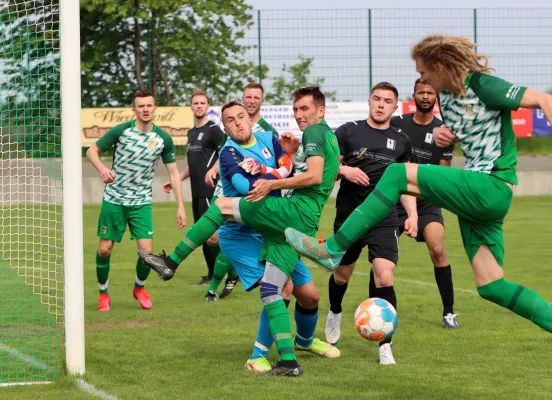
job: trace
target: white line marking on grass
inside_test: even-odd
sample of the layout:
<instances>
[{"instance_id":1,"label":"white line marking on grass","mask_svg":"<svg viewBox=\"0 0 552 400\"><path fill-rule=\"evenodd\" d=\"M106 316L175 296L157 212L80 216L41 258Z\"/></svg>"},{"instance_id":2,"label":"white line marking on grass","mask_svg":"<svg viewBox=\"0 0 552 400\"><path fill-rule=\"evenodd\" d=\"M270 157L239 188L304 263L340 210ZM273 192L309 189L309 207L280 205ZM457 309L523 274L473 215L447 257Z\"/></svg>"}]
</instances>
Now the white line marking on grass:
<instances>
[{"instance_id":1,"label":"white line marking on grass","mask_svg":"<svg viewBox=\"0 0 552 400\"><path fill-rule=\"evenodd\" d=\"M427 286L435 288L439 287L435 284L430 283L422 281L406 279L398 278L392 278L395 280L401 282L418 285L421 286ZM454 289L456 291L477 295L478 293L477 291L468 289L460 288L455 286ZM356 270L353 274L357 275L366 276L370 276L370 273L362 272L356 272Z\"/></svg>"},{"instance_id":2,"label":"white line marking on grass","mask_svg":"<svg viewBox=\"0 0 552 400\"><path fill-rule=\"evenodd\" d=\"M96 388L92 385L86 382L81 378L79 378L75 381L77 388L95 397L97 397L103 400L117 400L119 399L115 396L111 395Z\"/></svg>"},{"instance_id":3,"label":"white line marking on grass","mask_svg":"<svg viewBox=\"0 0 552 400\"><path fill-rule=\"evenodd\" d=\"M31 356L25 354L16 349L1 343L0 344L0 350L13 356L28 364L49 372L54 372L56 369L39 360ZM75 381L76 387L80 390L92 396L97 397L103 400L118 400L117 396L110 395L96 388L92 385L86 382L81 378L77 378ZM24 385L39 384L48 384L54 382L46 381L41 382L21 382L0 384L0 386Z\"/></svg>"}]
</instances>

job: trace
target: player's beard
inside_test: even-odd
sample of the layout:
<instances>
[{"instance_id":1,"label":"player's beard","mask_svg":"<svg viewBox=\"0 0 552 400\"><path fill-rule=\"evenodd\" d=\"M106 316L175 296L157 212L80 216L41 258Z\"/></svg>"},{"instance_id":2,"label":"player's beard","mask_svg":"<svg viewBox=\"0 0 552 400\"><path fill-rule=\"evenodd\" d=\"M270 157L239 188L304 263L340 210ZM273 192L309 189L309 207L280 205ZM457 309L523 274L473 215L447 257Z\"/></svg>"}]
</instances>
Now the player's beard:
<instances>
[{"instance_id":1,"label":"player's beard","mask_svg":"<svg viewBox=\"0 0 552 400\"><path fill-rule=\"evenodd\" d=\"M204 118L206 114L206 112L201 112L203 113L198 113L194 114L194 117L199 120L200 119Z\"/></svg>"},{"instance_id":2,"label":"player's beard","mask_svg":"<svg viewBox=\"0 0 552 400\"><path fill-rule=\"evenodd\" d=\"M258 114L260 110L260 106L254 108L253 111L248 107L247 106L247 111L250 118L252 118Z\"/></svg>"},{"instance_id":3,"label":"player's beard","mask_svg":"<svg viewBox=\"0 0 552 400\"><path fill-rule=\"evenodd\" d=\"M431 113L433 110L435 103L436 102L430 103L432 102L426 103L429 105L423 105L422 102L415 101L416 110L422 113Z\"/></svg>"}]
</instances>

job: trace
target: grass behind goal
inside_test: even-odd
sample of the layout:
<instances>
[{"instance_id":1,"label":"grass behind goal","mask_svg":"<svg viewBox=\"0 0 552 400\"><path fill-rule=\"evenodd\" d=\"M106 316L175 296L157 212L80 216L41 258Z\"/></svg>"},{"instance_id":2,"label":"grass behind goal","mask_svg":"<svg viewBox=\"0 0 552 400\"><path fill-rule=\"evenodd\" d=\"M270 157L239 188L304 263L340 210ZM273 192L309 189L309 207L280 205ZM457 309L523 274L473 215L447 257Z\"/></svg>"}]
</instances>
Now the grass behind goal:
<instances>
[{"instance_id":1,"label":"grass behind goal","mask_svg":"<svg viewBox=\"0 0 552 400\"><path fill-rule=\"evenodd\" d=\"M204 301L204 289L193 286L206 271L201 250L195 251L171 282L162 282L152 273L145 287L152 293L153 308L150 312L143 311L132 297L136 256L135 245L126 235L122 243L115 246L109 284L113 304L110 313L97 313L97 288L94 261L97 240L95 236L99 206L85 206L85 265L87 382L119 399L306 399L501 399L549 399L552 337L525 320L476 296L470 267L464 254L455 217L446 212L447 235L446 245L453 269L456 306L461 327L458 331L446 331L441 328L439 295L434 283L433 270L424 245L402 237L400 259L396 274L399 323L393 344L397 365L385 367L377 365L377 345L362 339L354 330L353 313L358 304L367 297L369 267L365 250L345 297L340 359L328 360L301 353L297 356L306 374L297 379L255 377L243 368L253 345L261 304L258 291L245 293L240 283L230 298L211 304ZM515 198L505 225L506 269L508 278L538 291L551 301L552 257L550 214L552 197ZM77 390L66 378L61 377L56 384L43 386L4 388L0 390L0 399L93 399L90 395ZM176 210L172 204L154 204L155 250L170 249L181 236L174 222ZM328 307L327 285L329 275L319 268L309 265L321 294L319 323L316 334L322 338ZM335 203L329 203L324 212L320 231L331 234ZM187 206L187 216L191 219L191 209ZM269 359L277 356L273 349Z\"/></svg>"}]
</instances>

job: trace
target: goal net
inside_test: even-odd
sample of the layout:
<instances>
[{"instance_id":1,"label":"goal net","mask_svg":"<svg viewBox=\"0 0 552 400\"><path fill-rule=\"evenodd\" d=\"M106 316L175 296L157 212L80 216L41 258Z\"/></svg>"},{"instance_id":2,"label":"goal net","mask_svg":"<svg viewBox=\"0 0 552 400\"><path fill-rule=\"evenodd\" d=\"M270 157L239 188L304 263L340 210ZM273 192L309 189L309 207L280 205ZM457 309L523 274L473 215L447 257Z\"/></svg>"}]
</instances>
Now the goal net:
<instances>
[{"instance_id":1,"label":"goal net","mask_svg":"<svg viewBox=\"0 0 552 400\"><path fill-rule=\"evenodd\" d=\"M0 385L25 384L53 381L64 365L65 346L64 325L64 272L62 136L61 113L60 0L0 0L0 238Z\"/></svg>"}]
</instances>

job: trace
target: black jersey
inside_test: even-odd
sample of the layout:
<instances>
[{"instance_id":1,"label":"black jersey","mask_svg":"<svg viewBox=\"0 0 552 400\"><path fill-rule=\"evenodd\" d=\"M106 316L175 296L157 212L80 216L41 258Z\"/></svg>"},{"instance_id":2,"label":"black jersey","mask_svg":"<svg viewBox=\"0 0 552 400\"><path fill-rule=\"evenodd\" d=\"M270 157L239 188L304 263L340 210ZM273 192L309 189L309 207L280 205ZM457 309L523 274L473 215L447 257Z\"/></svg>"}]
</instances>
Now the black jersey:
<instances>
[{"instance_id":1,"label":"black jersey","mask_svg":"<svg viewBox=\"0 0 552 400\"><path fill-rule=\"evenodd\" d=\"M366 120L345 123L335 131L338 141L341 156L343 156L343 163L347 166L359 168L369 176L369 186L362 186L342 179L335 206L342 211L351 211L361 204L372 191L389 165L396 162L409 162L411 155L411 148L410 139L399 130L391 126L386 129L377 129L370 126Z\"/></svg>"},{"instance_id":2,"label":"black jersey","mask_svg":"<svg viewBox=\"0 0 552 400\"><path fill-rule=\"evenodd\" d=\"M199 197L208 198L213 197L214 189L205 184L205 176L208 170L217 162L219 151L224 135L220 127L213 122L210 121L201 127L194 127L188 131L188 145L187 154L190 177L192 197Z\"/></svg>"},{"instance_id":3,"label":"black jersey","mask_svg":"<svg viewBox=\"0 0 552 400\"><path fill-rule=\"evenodd\" d=\"M414 113L405 115L398 116L391 118L391 124L402 131L410 138L412 147L412 157L410 161L419 164L430 164L439 165L440 159L451 160L454 144L445 148L440 148L434 143L432 134L433 128L442 126L443 122L435 116L429 124L425 125L421 125L415 122L413 118Z\"/></svg>"}]
</instances>

